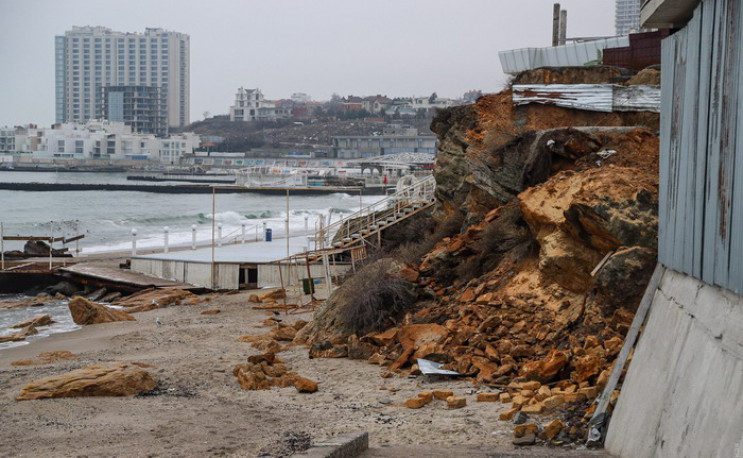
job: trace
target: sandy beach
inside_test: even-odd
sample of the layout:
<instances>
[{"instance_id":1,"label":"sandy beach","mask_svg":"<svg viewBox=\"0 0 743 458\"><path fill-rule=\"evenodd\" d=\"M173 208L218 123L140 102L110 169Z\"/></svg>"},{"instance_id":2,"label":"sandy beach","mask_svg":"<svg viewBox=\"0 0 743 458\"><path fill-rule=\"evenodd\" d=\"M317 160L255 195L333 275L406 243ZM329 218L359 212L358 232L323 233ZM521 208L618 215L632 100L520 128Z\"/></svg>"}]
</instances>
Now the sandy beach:
<instances>
[{"instance_id":1,"label":"sandy beach","mask_svg":"<svg viewBox=\"0 0 743 458\"><path fill-rule=\"evenodd\" d=\"M261 334L269 329L260 325L272 313L253 309L246 292L235 294L207 295L208 300L199 305L177 306L135 314L137 321L89 325L80 330L41 339L30 344L0 351L0 456L38 457L46 456L274 456L278 439L306 434L316 441L353 431L368 431L372 448L415 445L485 447L512 450L512 423L499 421L497 416L507 407L499 403L477 403L473 384L457 379L430 380L427 376L382 378L383 369L367 362L344 359L309 359L306 347L292 346L278 355L296 372L319 383L319 392L301 395L294 387L257 391L242 390L232 372L233 366L260 352L236 338L248 334ZM159 386L153 394L119 398L97 397L16 401L22 387L33 380L105 361L141 362L149 364ZM442 400L415 410L398 405L423 390L448 389L467 398L468 405L461 409L448 409ZM10 362L32 358L42 352L64 350L74 353L78 358L35 366L13 366ZM311 313L279 316L285 322L311 319ZM201 315L207 309L220 309L219 315Z\"/></svg>"}]
</instances>

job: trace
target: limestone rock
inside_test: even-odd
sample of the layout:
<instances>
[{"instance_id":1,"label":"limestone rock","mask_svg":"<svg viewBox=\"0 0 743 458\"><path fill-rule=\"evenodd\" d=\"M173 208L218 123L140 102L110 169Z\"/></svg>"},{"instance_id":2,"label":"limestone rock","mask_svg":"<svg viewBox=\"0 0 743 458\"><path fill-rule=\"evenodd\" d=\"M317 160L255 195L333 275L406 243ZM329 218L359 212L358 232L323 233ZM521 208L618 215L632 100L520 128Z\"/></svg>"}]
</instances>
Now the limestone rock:
<instances>
[{"instance_id":1,"label":"limestone rock","mask_svg":"<svg viewBox=\"0 0 743 458\"><path fill-rule=\"evenodd\" d=\"M55 322L48 313L44 315L38 315L13 325L9 328L24 328L28 326L38 327L42 326L46 326L55 323Z\"/></svg>"},{"instance_id":2,"label":"limestone rock","mask_svg":"<svg viewBox=\"0 0 743 458\"><path fill-rule=\"evenodd\" d=\"M116 300L112 304L121 306L133 313L174 305L193 305L201 302L201 298L197 295L187 290L175 288L150 288Z\"/></svg>"},{"instance_id":3,"label":"limestone rock","mask_svg":"<svg viewBox=\"0 0 743 458\"><path fill-rule=\"evenodd\" d=\"M222 312L218 309L209 309L201 312L201 315L216 315Z\"/></svg>"},{"instance_id":4,"label":"limestone rock","mask_svg":"<svg viewBox=\"0 0 743 458\"><path fill-rule=\"evenodd\" d=\"M43 365L52 363L57 361L75 359L78 357L69 351L51 351L49 352L43 352L37 355L36 359L20 360L11 362L11 365L16 366L22 366Z\"/></svg>"},{"instance_id":5,"label":"limestone rock","mask_svg":"<svg viewBox=\"0 0 743 458\"><path fill-rule=\"evenodd\" d=\"M75 296L70 300L68 304L73 320L76 324L85 325L121 321L137 321L134 317L123 311L110 308L90 301L80 296Z\"/></svg>"},{"instance_id":6,"label":"limestone rock","mask_svg":"<svg viewBox=\"0 0 743 458\"><path fill-rule=\"evenodd\" d=\"M568 362L569 358L567 354L556 349L552 349L547 356L539 360L526 363L520 368L520 374L528 379L539 381L543 383L550 381L563 369Z\"/></svg>"},{"instance_id":7,"label":"limestone rock","mask_svg":"<svg viewBox=\"0 0 743 458\"><path fill-rule=\"evenodd\" d=\"M315 393L318 389L318 383L304 377L296 376L294 380L294 385L298 392L303 393Z\"/></svg>"},{"instance_id":8,"label":"limestone rock","mask_svg":"<svg viewBox=\"0 0 743 458\"><path fill-rule=\"evenodd\" d=\"M0 336L0 343L7 342L16 342L25 340L29 336L34 335L39 333L34 326L29 325L12 334L4 336Z\"/></svg>"},{"instance_id":9,"label":"limestone rock","mask_svg":"<svg viewBox=\"0 0 743 458\"><path fill-rule=\"evenodd\" d=\"M453 409L465 407L467 403L466 398L457 396L451 396L446 399L446 400L448 408Z\"/></svg>"},{"instance_id":10,"label":"limestone rock","mask_svg":"<svg viewBox=\"0 0 743 458\"><path fill-rule=\"evenodd\" d=\"M46 378L31 382L24 387L17 399L22 400L65 397L100 396L128 396L153 390L157 387L157 382L150 373L134 363L110 362L92 365L63 374Z\"/></svg>"}]
</instances>

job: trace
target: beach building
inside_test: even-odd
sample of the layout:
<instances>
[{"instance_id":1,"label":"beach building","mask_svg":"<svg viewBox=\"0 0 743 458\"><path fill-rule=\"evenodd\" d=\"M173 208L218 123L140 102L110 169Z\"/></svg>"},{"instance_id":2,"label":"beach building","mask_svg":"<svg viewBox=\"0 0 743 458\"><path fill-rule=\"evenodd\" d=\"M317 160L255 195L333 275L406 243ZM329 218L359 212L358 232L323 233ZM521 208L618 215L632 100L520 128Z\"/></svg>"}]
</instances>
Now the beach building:
<instances>
[{"instance_id":1,"label":"beach building","mask_svg":"<svg viewBox=\"0 0 743 458\"><path fill-rule=\"evenodd\" d=\"M297 285L303 280L312 279L313 284L323 281L329 276L339 276L352 267L347 264L339 264L307 263L300 254L311 248L306 236L289 237L288 245L285 239L234 244L196 249L137 255L131 256L131 270L159 278L176 281L213 289L251 289ZM288 257L295 257L295 262L288 262Z\"/></svg>"},{"instance_id":2,"label":"beach building","mask_svg":"<svg viewBox=\"0 0 743 458\"><path fill-rule=\"evenodd\" d=\"M104 90L109 87L133 86L155 88L164 101L164 114L167 127L182 127L189 124L190 64L190 39L188 35L156 28L147 28L144 33L122 33L103 27L74 27L62 36L55 37L55 59L56 123L83 122L93 119L108 119L104 101L107 95L120 94L122 91ZM135 121L124 118L124 122ZM139 124L134 123L135 132ZM108 107L114 102L109 100Z\"/></svg>"}]
</instances>

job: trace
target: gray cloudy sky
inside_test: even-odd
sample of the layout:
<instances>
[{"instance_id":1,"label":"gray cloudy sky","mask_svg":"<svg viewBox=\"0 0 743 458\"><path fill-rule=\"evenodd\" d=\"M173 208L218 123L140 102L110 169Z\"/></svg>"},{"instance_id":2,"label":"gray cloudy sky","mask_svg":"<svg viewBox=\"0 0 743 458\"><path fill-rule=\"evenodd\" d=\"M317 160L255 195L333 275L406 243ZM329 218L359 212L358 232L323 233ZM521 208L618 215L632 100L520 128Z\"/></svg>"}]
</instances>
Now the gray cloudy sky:
<instances>
[{"instance_id":1,"label":"gray cloudy sky","mask_svg":"<svg viewBox=\"0 0 743 458\"><path fill-rule=\"evenodd\" d=\"M54 37L76 26L104 26L120 32L143 32L146 27L158 27L191 35L191 121L203 118L202 113L226 114L238 87L260 87L268 99L288 98L293 92L306 92L315 100L328 100L333 92L340 94L404 96L437 94L442 97L458 97L471 88L497 93L505 82L497 52L516 48L549 46L551 39L552 0L166 0L0 0L0 126L34 123L44 126L54 123ZM614 0L561 0L562 8L568 11L568 37L614 35Z\"/></svg>"}]
</instances>

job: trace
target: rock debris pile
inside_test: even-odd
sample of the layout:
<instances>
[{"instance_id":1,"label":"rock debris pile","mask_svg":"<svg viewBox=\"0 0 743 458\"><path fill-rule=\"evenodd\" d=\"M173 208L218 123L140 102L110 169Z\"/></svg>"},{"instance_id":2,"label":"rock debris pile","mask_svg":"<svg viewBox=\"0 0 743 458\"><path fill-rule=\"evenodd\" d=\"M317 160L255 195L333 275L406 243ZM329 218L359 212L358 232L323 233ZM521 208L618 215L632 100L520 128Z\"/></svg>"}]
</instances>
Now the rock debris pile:
<instances>
[{"instance_id":1,"label":"rock debris pile","mask_svg":"<svg viewBox=\"0 0 743 458\"><path fill-rule=\"evenodd\" d=\"M476 104L444 110L433 120L432 129L441 139L435 169L437 206L434 215L439 224L454 224L459 230L444 238L418 260L386 269L386 277L404 280L416 297L411 306L376 330L354 329L338 318L355 296L342 285L294 340L310 345L310 357L353 357L380 364L387 373L420 374L417 358L432 360L471 379L476 386L499 388L498 401L508 405L501 418L507 421L520 412L530 415L553 414L556 422L520 428L515 439L561 441L586 438L581 420L592 413L591 403L603 389L657 260L658 152L657 115L648 113L596 113L549 106L512 106L509 91L480 98ZM569 76L574 79L610 79L611 73L594 75L587 68ZM424 401L412 399L411 408Z\"/></svg>"}]
</instances>

